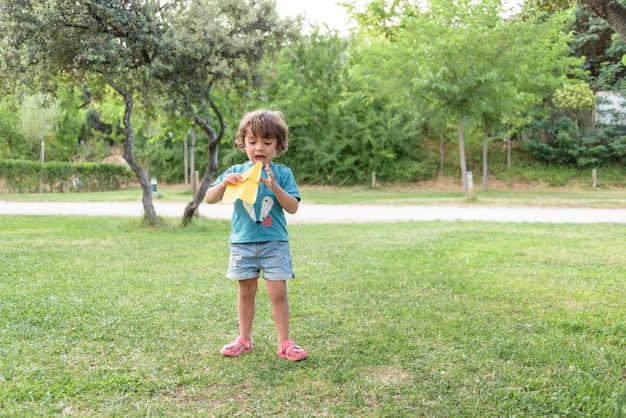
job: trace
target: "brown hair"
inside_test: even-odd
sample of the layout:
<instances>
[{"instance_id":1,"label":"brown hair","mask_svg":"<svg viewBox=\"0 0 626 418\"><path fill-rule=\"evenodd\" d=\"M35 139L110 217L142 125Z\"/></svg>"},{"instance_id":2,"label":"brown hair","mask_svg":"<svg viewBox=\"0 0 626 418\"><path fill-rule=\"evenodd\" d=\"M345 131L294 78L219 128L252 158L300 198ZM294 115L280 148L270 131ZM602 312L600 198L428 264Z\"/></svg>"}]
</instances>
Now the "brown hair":
<instances>
[{"instance_id":1,"label":"brown hair","mask_svg":"<svg viewBox=\"0 0 626 418\"><path fill-rule=\"evenodd\" d=\"M285 121L282 112L265 109L260 109L248 113L242 118L234 141L237 147L243 150L245 149L245 138L249 127L251 132L256 138L269 139L277 139L276 152L277 156L286 152L288 148L288 126Z\"/></svg>"}]
</instances>

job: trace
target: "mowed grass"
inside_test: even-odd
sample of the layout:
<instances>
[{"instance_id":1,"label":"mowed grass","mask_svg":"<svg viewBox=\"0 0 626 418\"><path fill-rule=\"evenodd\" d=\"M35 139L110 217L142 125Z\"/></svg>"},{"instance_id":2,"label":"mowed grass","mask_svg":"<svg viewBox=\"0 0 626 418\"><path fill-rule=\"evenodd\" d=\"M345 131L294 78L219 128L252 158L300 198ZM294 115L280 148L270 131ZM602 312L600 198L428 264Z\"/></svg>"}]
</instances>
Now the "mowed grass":
<instances>
[{"instance_id":1,"label":"mowed grass","mask_svg":"<svg viewBox=\"0 0 626 418\"><path fill-rule=\"evenodd\" d=\"M290 225L296 279L289 284L292 315L292 338L308 349L311 358L296 364L276 356L276 338L267 293L260 286L254 332L255 350L238 358L221 357L218 349L237 335L236 284L226 280L229 222L198 219L186 230L173 223L150 230L137 219L113 218L0 216L0 416L216 416L519 417L560 416L617 417L626 415L626 243L623 225L513 224L457 222L423 222L357 225Z\"/></svg>"},{"instance_id":2,"label":"mowed grass","mask_svg":"<svg viewBox=\"0 0 626 418\"><path fill-rule=\"evenodd\" d=\"M365 204L388 205L465 205L518 206L581 207L614 208L626 208L626 191L622 188L591 188L575 187L565 188L551 187L505 188L483 191L481 186L475 186L475 199L468 199L464 193L461 185L446 184L446 188L423 189L406 187L383 186L375 188L361 186L347 187L299 186L303 202L323 204ZM141 202L142 192L139 187L133 186L123 190L86 193L0 193L0 201L36 202ZM190 202L192 198L191 192L185 189L185 185L160 185L158 189L158 194L152 197L154 202Z\"/></svg>"}]
</instances>

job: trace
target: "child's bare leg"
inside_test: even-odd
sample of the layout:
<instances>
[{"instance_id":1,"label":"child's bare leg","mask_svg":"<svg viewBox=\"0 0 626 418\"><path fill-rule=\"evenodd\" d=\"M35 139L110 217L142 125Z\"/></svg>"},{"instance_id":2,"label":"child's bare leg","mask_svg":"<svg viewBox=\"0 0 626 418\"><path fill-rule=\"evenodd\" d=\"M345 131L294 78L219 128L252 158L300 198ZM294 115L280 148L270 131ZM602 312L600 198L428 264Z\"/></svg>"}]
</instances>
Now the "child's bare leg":
<instances>
[{"instance_id":1,"label":"child's bare leg","mask_svg":"<svg viewBox=\"0 0 626 418\"><path fill-rule=\"evenodd\" d=\"M287 295L287 287L285 281L277 281L267 280L267 289L272 305L272 312L278 336L278 344L281 344L289 339L289 319L290 321L289 305Z\"/></svg>"},{"instance_id":2,"label":"child's bare leg","mask_svg":"<svg viewBox=\"0 0 626 418\"><path fill-rule=\"evenodd\" d=\"M252 341L252 328L255 312L255 299L258 287L258 280L256 279L240 280L239 283L238 306L238 318L239 322L240 336L249 341Z\"/></svg>"}]
</instances>

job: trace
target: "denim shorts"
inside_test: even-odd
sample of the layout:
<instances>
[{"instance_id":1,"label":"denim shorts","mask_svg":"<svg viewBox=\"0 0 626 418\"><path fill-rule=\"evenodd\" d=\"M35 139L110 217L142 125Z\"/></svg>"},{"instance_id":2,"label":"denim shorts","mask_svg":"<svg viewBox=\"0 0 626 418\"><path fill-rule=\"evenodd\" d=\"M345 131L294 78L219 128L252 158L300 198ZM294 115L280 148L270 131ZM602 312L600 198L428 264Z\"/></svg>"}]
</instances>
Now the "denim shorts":
<instances>
[{"instance_id":1,"label":"denim shorts","mask_svg":"<svg viewBox=\"0 0 626 418\"><path fill-rule=\"evenodd\" d=\"M289 242L285 241L271 241L267 242L236 244L230 243L230 255L228 271L226 275L228 279L237 280L243 280L255 278L259 278L263 270L262 277L268 280L283 281L293 279L294 275L292 268L292 263L290 252Z\"/></svg>"}]
</instances>

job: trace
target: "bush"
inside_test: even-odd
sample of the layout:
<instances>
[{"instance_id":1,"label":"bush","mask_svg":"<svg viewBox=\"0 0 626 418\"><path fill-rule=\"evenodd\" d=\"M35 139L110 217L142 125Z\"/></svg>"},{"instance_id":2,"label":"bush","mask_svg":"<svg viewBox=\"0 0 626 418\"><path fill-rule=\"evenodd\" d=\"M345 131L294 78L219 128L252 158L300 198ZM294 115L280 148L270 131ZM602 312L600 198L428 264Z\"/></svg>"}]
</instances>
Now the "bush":
<instances>
[{"instance_id":1,"label":"bush","mask_svg":"<svg viewBox=\"0 0 626 418\"><path fill-rule=\"evenodd\" d=\"M0 160L0 179L9 193L26 193L39 191L40 179L45 190L51 192L56 191L60 192L71 191L96 191L115 190L124 187L135 177L133 172L125 166L117 164L95 163L72 163L50 162L42 164L38 162L19 160Z\"/></svg>"},{"instance_id":2,"label":"bush","mask_svg":"<svg viewBox=\"0 0 626 418\"><path fill-rule=\"evenodd\" d=\"M626 156L626 140L615 127L599 125L582 135L577 136L572 120L566 117L562 117L556 121L546 120L534 122L531 126L530 131L533 139L525 141L525 150L537 161L549 166L555 166L563 168L583 168L606 167L623 163Z\"/></svg>"}]
</instances>

